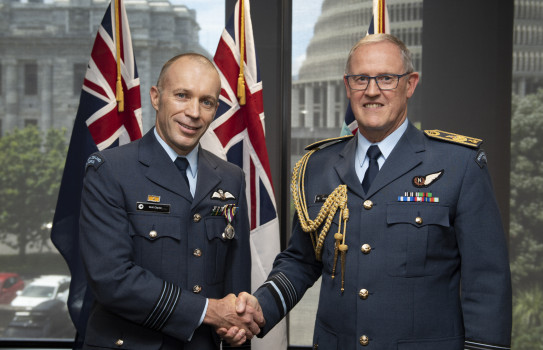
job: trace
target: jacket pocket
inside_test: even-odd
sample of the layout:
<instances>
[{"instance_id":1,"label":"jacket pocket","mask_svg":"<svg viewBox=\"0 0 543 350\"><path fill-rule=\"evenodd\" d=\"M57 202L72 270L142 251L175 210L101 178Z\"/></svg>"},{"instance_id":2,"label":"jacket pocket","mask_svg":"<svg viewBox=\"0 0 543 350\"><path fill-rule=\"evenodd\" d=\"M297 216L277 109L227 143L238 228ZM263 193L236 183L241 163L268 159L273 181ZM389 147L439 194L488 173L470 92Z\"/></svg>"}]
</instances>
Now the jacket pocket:
<instances>
[{"instance_id":1,"label":"jacket pocket","mask_svg":"<svg viewBox=\"0 0 543 350\"><path fill-rule=\"evenodd\" d=\"M129 214L129 233L133 241L134 247L134 260L137 265L149 270L159 276L165 279L164 273L172 268L172 266L179 266L181 244L183 233L186 237L186 232L181 232L181 222L180 218L175 216L157 215Z\"/></svg>"},{"instance_id":2,"label":"jacket pocket","mask_svg":"<svg viewBox=\"0 0 543 350\"><path fill-rule=\"evenodd\" d=\"M411 340L401 341L398 342L398 350L437 350L435 349L444 350L456 350L464 348L464 336L453 337L436 339Z\"/></svg>"},{"instance_id":3,"label":"jacket pocket","mask_svg":"<svg viewBox=\"0 0 543 350\"><path fill-rule=\"evenodd\" d=\"M143 350L160 349L162 342L162 334L143 327L107 312L100 308L96 308L90 317L85 337L85 349L101 348L106 349L132 349Z\"/></svg>"},{"instance_id":4,"label":"jacket pocket","mask_svg":"<svg viewBox=\"0 0 543 350\"><path fill-rule=\"evenodd\" d=\"M437 272L426 265L429 246L429 235L445 235L450 231L449 214L449 208L445 206L431 205L427 203L405 203L389 203L387 206L387 228L384 233L387 250L387 257L388 271L391 276L416 277L432 275ZM432 241L436 240L433 236Z\"/></svg>"},{"instance_id":5,"label":"jacket pocket","mask_svg":"<svg viewBox=\"0 0 543 350\"><path fill-rule=\"evenodd\" d=\"M227 259L229 247L237 242L239 233L235 232L233 238L229 239L223 236L227 225L225 218L221 216L205 217L205 224L206 236L208 241L206 265L206 282L209 284L213 284L222 283L225 278L225 271L228 263Z\"/></svg>"},{"instance_id":6,"label":"jacket pocket","mask_svg":"<svg viewBox=\"0 0 543 350\"><path fill-rule=\"evenodd\" d=\"M322 350L322 349L329 350L335 350L339 349L338 342L338 338L337 334L331 331L327 328L322 325L318 320L315 324L314 334L313 341L313 349L317 349Z\"/></svg>"}]
</instances>

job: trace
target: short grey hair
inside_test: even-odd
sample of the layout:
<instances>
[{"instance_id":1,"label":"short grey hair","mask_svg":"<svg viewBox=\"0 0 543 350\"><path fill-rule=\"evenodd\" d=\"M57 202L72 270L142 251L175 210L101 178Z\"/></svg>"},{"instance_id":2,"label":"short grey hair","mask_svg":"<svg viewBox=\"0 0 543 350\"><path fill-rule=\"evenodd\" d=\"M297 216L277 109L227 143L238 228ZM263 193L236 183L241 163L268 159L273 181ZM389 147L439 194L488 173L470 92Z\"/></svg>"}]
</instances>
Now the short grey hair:
<instances>
[{"instance_id":1,"label":"short grey hair","mask_svg":"<svg viewBox=\"0 0 543 350\"><path fill-rule=\"evenodd\" d=\"M404 43L396 37L390 34L378 33L380 34L374 34L368 35L358 41L351 49L349 53L345 68L345 74L351 74L350 67L351 59L354 52L360 47L364 45L375 43L384 42L389 42L395 45L400 50L402 58L405 73L410 73L414 72L414 68L411 56L411 53Z\"/></svg>"}]
</instances>

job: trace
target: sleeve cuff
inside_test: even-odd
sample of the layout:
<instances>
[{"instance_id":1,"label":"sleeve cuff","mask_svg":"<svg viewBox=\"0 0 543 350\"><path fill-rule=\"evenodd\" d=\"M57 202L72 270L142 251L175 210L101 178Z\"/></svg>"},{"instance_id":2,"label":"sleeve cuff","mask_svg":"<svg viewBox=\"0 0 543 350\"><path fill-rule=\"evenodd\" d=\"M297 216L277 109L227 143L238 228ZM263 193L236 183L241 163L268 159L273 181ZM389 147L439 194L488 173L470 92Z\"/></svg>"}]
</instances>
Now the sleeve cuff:
<instances>
[{"instance_id":1,"label":"sleeve cuff","mask_svg":"<svg viewBox=\"0 0 543 350\"><path fill-rule=\"evenodd\" d=\"M464 350L510 350L510 346L502 346L489 344L478 342L467 340L466 339L464 347Z\"/></svg>"}]
</instances>

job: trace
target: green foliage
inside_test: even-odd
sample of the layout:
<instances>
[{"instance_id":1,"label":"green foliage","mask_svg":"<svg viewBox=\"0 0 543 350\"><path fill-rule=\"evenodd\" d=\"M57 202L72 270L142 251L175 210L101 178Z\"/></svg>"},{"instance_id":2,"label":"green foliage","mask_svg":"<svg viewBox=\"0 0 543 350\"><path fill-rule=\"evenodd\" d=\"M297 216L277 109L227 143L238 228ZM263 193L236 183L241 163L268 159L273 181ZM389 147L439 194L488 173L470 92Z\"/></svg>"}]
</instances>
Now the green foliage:
<instances>
[{"instance_id":1,"label":"green foliage","mask_svg":"<svg viewBox=\"0 0 543 350\"><path fill-rule=\"evenodd\" d=\"M522 98L514 96L512 102L511 154L510 241L510 254L513 283L514 288L512 350L543 350L541 339L543 332L543 291L540 282L543 272L543 118L543 88L536 93Z\"/></svg>"},{"instance_id":2,"label":"green foliage","mask_svg":"<svg viewBox=\"0 0 543 350\"><path fill-rule=\"evenodd\" d=\"M0 139L0 189L0 241L4 244L19 250L19 255L24 256L28 248L42 249L44 244L49 236L49 229L43 225L52 221L67 150L64 130L49 129L45 136L34 126L30 126L23 129L15 129Z\"/></svg>"},{"instance_id":3,"label":"green foliage","mask_svg":"<svg viewBox=\"0 0 543 350\"><path fill-rule=\"evenodd\" d=\"M537 93L521 98L514 96L512 102L511 155L511 186L510 209L510 246L511 266L514 284L517 288L530 286L534 280L538 280L543 272L543 133L543 89Z\"/></svg>"},{"instance_id":4,"label":"green foliage","mask_svg":"<svg viewBox=\"0 0 543 350\"><path fill-rule=\"evenodd\" d=\"M541 336L543 333L543 292L540 285L538 284L516 294L514 299L513 318L512 349L517 350L543 350L543 342L541 342Z\"/></svg>"}]
</instances>

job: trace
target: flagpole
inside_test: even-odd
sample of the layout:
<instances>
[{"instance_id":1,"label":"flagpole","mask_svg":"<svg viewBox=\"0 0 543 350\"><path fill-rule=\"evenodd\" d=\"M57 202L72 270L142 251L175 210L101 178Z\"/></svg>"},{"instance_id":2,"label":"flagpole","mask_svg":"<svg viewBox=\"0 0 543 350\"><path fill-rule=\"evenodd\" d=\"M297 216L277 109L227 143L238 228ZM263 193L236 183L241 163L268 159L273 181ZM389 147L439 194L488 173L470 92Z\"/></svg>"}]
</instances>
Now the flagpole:
<instances>
[{"instance_id":1,"label":"flagpole","mask_svg":"<svg viewBox=\"0 0 543 350\"><path fill-rule=\"evenodd\" d=\"M244 0L240 0L239 4L240 4L241 8L240 33L239 32L240 38L240 70L238 78L237 95L239 101L240 107L246 104L245 90L244 75L244 69L245 37L245 28L244 5Z\"/></svg>"},{"instance_id":2,"label":"flagpole","mask_svg":"<svg viewBox=\"0 0 543 350\"><path fill-rule=\"evenodd\" d=\"M117 70L116 93L116 100L118 103L118 111L123 113L124 109L124 97L122 85L121 66L121 62L120 29L119 12L120 4L121 0L115 0L115 20L116 42L116 54Z\"/></svg>"}]
</instances>

